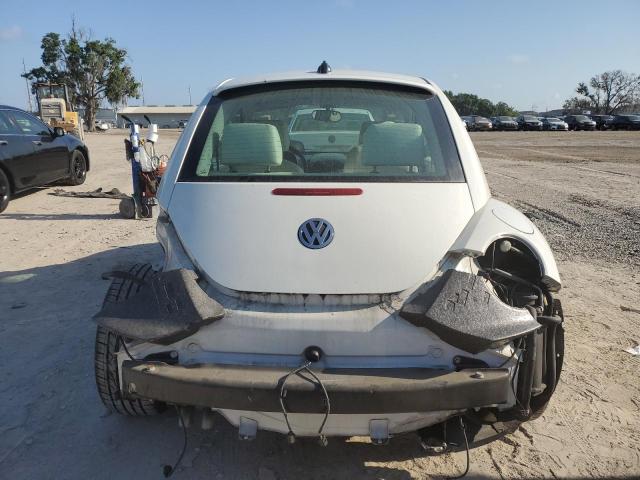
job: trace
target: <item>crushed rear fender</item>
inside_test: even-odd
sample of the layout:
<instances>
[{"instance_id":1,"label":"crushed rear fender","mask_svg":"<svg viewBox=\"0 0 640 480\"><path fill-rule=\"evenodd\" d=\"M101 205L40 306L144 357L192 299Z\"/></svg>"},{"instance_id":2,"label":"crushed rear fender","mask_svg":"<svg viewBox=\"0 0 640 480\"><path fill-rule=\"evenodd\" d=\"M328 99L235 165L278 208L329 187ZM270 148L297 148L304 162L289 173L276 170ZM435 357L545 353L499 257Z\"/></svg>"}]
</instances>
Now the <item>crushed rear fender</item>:
<instances>
[{"instance_id":1,"label":"crushed rear fender","mask_svg":"<svg viewBox=\"0 0 640 480\"><path fill-rule=\"evenodd\" d=\"M148 281L144 283L138 293L121 302L106 301L101 310L93 318L98 324L115 332L126 338L167 345L192 335L202 327L222 318L225 313L224 308L204 292L197 283L197 276L195 271L184 269L155 273Z\"/></svg>"},{"instance_id":2,"label":"crushed rear fender","mask_svg":"<svg viewBox=\"0 0 640 480\"><path fill-rule=\"evenodd\" d=\"M522 242L529 248L540 263L543 284L551 291L559 291L561 287L561 281L557 266L551 250L543 235L526 216L506 203L490 198L485 205L476 212L450 249L451 252L460 253L474 257L483 256L491 243L501 238L514 238Z\"/></svg>"}]
</instances>

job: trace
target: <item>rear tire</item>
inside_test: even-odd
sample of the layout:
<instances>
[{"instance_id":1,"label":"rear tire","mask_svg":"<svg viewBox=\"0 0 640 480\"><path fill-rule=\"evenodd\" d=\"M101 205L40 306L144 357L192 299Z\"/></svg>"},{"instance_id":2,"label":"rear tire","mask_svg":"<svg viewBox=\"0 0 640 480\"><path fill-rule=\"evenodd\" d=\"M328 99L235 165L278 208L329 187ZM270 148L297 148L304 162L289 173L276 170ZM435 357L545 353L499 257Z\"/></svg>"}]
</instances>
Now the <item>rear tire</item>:
<instances>
[{"instance_id":1,"label":"rear tire","mask_svg":"<svg viewBox=\"0 0 640 480\"><path fill-rule=\"evenodd\" d=\"M9 181L7 177L4 172L0 169L0 213L4 211L7 207L9 203L11 194L11 186Z\"/></svg>"},{"instance_id":2,"label":"rear tire","mask_svg":"<svg viewBox=\"0 0 640 480\"><path fill-rule=\"evenodd\" d=\"M74 186L83 184L86 180L87 168L86 158L82 152L78 150L74 150L72 154L70 165L70 176L68 180L69 184Z\"/></svg>"},{"instance_id":3,"label":"rear tire","mask_svg":"<svg viewBox=\"0 0 640 480\"><path fill-rule=\"evenodd\" d=\"M95 343L95 359L94 363L96 386L102 402L109 411L130 416L148 416L160 414L165 408L164 404L144 399L131 400L123 398L120 388L117 354L122 347L122 342L127 340L114 332L98 325ZM137 293L143 285L131 279L114 278L107 293L103 304L122 301ZM129 273L134 277L140 280L144 280L150 277L154 272L150 264L137 264L129 269Z\"/></svg>"}]
</instances>

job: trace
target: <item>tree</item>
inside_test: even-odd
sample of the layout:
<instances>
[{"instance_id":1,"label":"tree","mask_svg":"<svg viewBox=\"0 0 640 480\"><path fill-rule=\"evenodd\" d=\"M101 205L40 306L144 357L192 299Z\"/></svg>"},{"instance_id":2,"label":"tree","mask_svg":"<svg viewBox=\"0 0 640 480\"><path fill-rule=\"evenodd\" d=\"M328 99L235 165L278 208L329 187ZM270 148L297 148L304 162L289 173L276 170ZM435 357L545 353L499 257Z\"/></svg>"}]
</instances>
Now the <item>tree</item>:
<instances>
[{"instance_id":1,"label":"tree","mask_svg":"<svg viewBox=\"0 0 640 480\"><path fill-rule=\"evenodd\" d=\"M576 113L581 113L585 111L590 111L594 110L592 103L589 99L585 98L573 97L566 100L563 104L563 108L566 112L575 114Z\"/></svg>"},{"instance_id":2,"label":"tree","mask_svg":"<svg viewBox=\"0 0 640 480\"><path fill-rule=\"evenodd\" d=\"M499 116L517 116L517 111L504 102L499 102L496 104L487 99L481 98L474 94L464 93L453 94L452 91L445 90L444 92L452 103L460 115L478 115L486 117Z\"/></svg>"},{"instance_id":3,"label":"tree","mask_svg":"<svg viewBox=\"0 0 640 480\"><path fill-rule=\"evenodd\" d=\"M640 75L624 72L620 70L612 70L593 76L588 83L580 82L575 90L578 96L568 99L564 104L564 108L570 110L590 110L595 113L612 114L629 109L633 105L638 102L638 96L640 92Z\"/></svg>"},{"instance_id":4,"label":"tree","mask_svg":"<svg viewBox=\"0 0 640 480\"><path fill-rule=\"evenodd\" d=\"M102 41L93 39L83 31L77 29L73 21L71 31L64 39L57 33L47 33L42 39L41 45L42 53L42 66L34 68L22 76L34 82L48 82L65 83L69 91L71 104L85 108L85 121L92 132L95 128L95 117L97 109L105 99L112 104L121 103L128 97L138 98L139 83L135 79L129 66L125 64L127 51L116 46L116 41L109 37Z\"/></svg>"}]
</instances>

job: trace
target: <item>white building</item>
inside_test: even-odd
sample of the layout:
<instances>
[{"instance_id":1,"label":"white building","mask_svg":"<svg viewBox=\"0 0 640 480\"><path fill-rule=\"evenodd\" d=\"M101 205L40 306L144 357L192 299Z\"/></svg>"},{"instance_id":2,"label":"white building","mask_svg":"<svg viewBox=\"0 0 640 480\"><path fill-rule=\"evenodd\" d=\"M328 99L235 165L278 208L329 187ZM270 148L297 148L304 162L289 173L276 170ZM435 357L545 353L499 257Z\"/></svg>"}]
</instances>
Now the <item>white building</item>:
<instances>
[{"instance_id":1,"label":"white building","mask_svg":"<svg viewBox=\"0 0 640 480\"><path fill-rule=\"evenodd\" d=\"M125 127L129 122L122 117L124 115L133 122L146 127L149 122L144 116L148 117L151 122L158 124L159 128L176 128L183 127L189 119L191 115L196 109L196 105L184 105L180 106L172 105L149 105L147 106L131 106L125 107L117 112L117 125L121 128Z\"/></svg>"}]
</instances>

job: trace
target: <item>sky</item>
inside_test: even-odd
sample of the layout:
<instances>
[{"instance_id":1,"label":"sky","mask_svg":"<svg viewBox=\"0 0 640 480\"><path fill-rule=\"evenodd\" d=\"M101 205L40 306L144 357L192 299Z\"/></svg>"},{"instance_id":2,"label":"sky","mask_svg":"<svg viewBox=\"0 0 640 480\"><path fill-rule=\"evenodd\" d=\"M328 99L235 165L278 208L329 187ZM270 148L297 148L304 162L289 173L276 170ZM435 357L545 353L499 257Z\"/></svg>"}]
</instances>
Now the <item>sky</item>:
<instances>
[{"instance_id":1,"label":"sky","mask_svg":"<svg viewBox=\"0 0 640 480\"><path fill-rule=\"evenodd\" d=\"M561 107L564 100L572 95L578 83L606 70L619 69L640 74L640 0L594 1L431 1L373 0L223 1L82 1L0 0L0 104L27 107L27 89L22 74L24 59L27 69L40 65L40 40L48 31L69 32L72 18L99 40L110 36L130 54L128 60L138 80L143 79L145 104L182 104L199 103L207 91L226 78L293 70L314 70L325 58L333 68L352 68L418 75L429 78L444 89L473 93L496 102L504 101L518 109L543 111ZM141 104L141 100L132 99L130 105Z\"/></svg>"}]
</instances>

